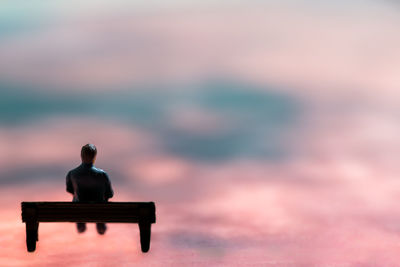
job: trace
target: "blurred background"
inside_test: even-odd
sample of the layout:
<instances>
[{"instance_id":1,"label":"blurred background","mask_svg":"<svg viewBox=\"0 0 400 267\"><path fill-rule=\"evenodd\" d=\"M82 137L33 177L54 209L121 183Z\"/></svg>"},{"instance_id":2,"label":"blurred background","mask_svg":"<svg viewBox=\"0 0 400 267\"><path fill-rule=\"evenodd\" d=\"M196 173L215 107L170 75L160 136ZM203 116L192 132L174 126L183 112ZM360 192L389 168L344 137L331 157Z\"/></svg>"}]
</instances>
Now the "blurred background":
<instances>
[{"instance_id":1,"label":"blurred background","mask_svg":"<svg viewBox=\"0 0 400 267\"><path fill-rule=\"evenodd\" d=\"M4 0L0 9L0 266L373 266L398 266L400 246L400 182L398 178L400 149L400 74L400 5L395 1L368 0L332 1L323 0L171 1L75 1ZM69 201L73 198L65 190L65 174L80 164L80 148L87 143L93 143L99 148L96 165L109 173L115 193L113 201L155 201L157 209L157 222L153 227L151 250L147 255L140 252L137 225L110 224L106 236L97 236L93 224L84 235L77 235L74 223L40 224L38 249L29 255L25 247L25 227L20 218L20 201Z\"/></svg>"}]
</instances>

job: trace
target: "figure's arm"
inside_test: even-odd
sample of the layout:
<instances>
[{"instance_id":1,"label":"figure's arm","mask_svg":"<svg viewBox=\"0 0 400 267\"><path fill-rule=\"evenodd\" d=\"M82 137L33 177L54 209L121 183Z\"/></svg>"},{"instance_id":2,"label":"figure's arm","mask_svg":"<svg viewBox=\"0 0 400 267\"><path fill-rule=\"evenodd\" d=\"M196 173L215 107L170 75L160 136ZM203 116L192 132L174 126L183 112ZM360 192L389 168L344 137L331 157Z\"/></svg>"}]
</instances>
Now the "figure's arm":
<instances>
[{"instance_id":1,"label":"figure's arm","mask_svg":"<svg viewBox=\"0 0 400 267\"><path fill-rule=\"evenodd\" d=\"M105 198L108 202L108 199L113 197L113 191L110 180L107 174L107 173L104 172L105 179L106 183Z\"/></svg>"},{"instance_id":2,"label":"figure's arm","mask_svg":"<svg viewBox=\"0 0 400 267\"><path fill-rule=\"evenodd\" d=\"M74 191L73 184L72 184L70 172L69 171L66 177L66 191L72 194L74 194Z\"/></svg>"}]
</instances>

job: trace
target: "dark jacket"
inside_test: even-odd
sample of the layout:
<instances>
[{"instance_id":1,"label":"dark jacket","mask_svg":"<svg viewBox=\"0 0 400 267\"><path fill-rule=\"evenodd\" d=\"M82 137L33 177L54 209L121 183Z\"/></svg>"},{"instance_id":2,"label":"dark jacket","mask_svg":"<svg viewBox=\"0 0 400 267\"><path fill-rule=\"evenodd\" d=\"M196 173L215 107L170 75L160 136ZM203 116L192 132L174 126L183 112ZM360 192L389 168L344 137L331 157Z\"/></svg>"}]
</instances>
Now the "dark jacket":
<instances>
[{"instance_id":1,"label":"dark jacket","mask_svg":"<svg viewBox=\"0 0 400 267\"><path fill-rule=\"evenodd\" d=\"M81 165L74 169L68 172L66 179L66 191L74 195L73 200L75 202L105 202L113 196L113 192L110 181L106 172L93 166L93 164L89 163L82 163Z\"/></svg>"}]
</instances>

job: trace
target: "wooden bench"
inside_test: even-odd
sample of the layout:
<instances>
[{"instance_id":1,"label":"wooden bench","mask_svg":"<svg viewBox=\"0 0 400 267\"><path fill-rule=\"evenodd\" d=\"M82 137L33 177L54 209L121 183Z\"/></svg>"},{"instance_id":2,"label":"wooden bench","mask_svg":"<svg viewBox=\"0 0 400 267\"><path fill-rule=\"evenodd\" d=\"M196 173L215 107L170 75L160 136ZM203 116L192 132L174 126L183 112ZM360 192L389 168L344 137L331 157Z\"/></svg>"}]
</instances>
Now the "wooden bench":
<instances>
[{"instance_id":1,"label":"wooden bench","mask_svg":"<svg viewBox=\"0 0 400 267\"><path fill-rule=\"evenodd\" d=\"M148 252L150 247L151 228L151 224L155 222L155 206L154 202L118 202L96 203L60 202L21 202L22 214L22 220L26 225L26 238L27 250L31 252L35 251L38 238L38 227L40 222L85 222L124 223L138 223L140 232L140 240L142 252Z\"/></svg>"}]
</instances>

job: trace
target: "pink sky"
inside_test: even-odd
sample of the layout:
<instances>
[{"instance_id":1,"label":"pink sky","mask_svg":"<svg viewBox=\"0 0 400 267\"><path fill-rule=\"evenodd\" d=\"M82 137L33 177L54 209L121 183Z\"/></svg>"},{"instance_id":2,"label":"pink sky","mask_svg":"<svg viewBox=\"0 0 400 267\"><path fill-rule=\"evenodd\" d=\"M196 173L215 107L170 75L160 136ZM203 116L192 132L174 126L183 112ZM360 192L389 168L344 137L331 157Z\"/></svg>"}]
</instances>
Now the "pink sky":
<instances>
[{"instance_id":1,"label":"pink sky","mask_svg":"<svg viewBox=\"0 0 400 267\"><path fill-rule=\"evenodd\" d=\"M34 5L30 15L22 8L8 2L4 13L15 20L6 21L12 30L16 21L20 23L45 22L25 31L16 30L0 39L0 90L16 104L6 106L0 119L0 245L0 266L348 266L399 266L400 214L397 204L400 198L399 164L400 150L398 109L400 60L399 9L395 4L377 1L343 1L320 3L299 0L241 4L224 2L185 4L179 1L163 4L127 3L121 0L113 4L101 3L93 10L91 1L85 1L80 9L61 0L54 5ZM79 147L89 142L96 144L99 150L97 165L110 174L115 193L114 201L155 201L157 210L157 222L154 226L149 254L141 254L137 225L110 224L106 236L97 236L93 225L89 225L87 233L79 236L73 224L40 224L39 242L35 253L26 253L24 228L20 215L20 201L71 201L71 196L65 190L65 173L79 164ZM220 77L244 85L232 93L251 100L249 106L225 94L214 96L214 89L192 86ZM192 152L208 153L201 148L184 143L194 139L206 146L220 145L226 138L235 149L221 145L217 148L232 151L210 159L198 157ZM95 110L78 110L84 107L74 100L86 95L103 106ZM135 93L132 98L146 96L132 103L110 97L110 109L101 97L124 96L127 91ZM260 106L254 96L275 99L278 111ZM70 112L51 106L64 97L72 106ZM150 106L150 115L135 107L141 101ZM145 123L137 119L135 111L151 118ZM299 108L293 112L287 99L292 100ZM155 97L167 93L174 97L159 100ZM221 101L221 107L212 106L214 98ZM36 97L49 96L42 103ZM19 112L24 112L25 120L18 117ZM35 103L44 104L44 112ZM21 86L14 90L9 85Z\"/></svg>"}]
</instances>

